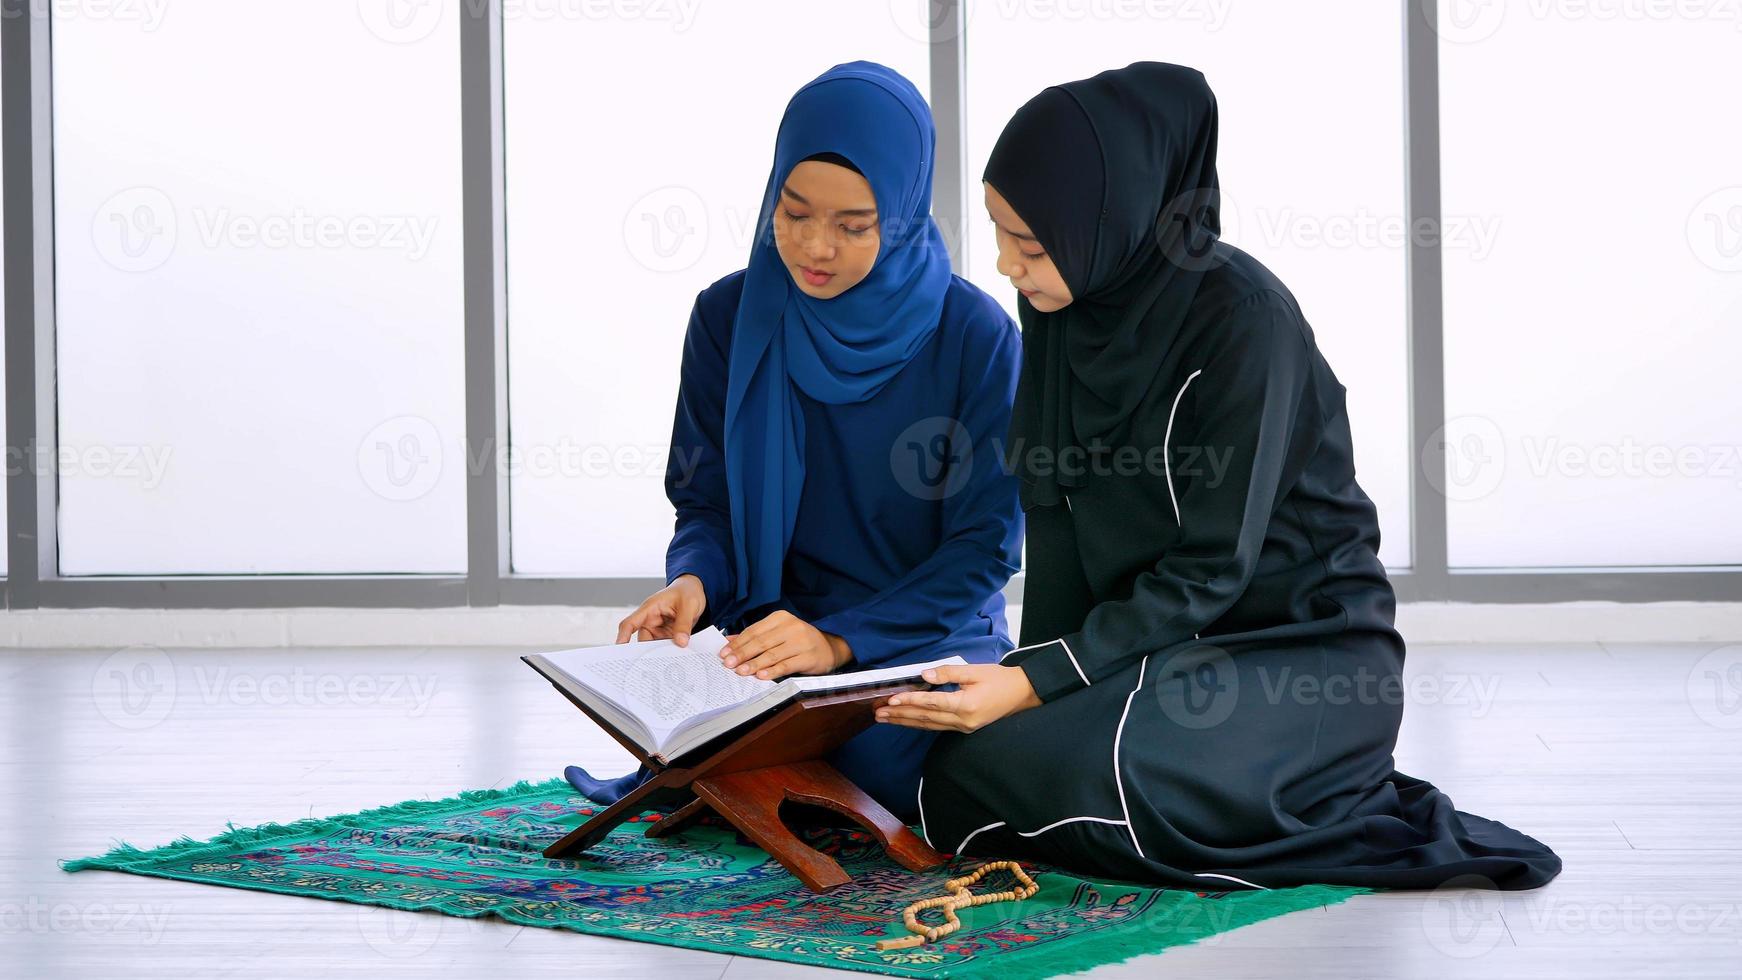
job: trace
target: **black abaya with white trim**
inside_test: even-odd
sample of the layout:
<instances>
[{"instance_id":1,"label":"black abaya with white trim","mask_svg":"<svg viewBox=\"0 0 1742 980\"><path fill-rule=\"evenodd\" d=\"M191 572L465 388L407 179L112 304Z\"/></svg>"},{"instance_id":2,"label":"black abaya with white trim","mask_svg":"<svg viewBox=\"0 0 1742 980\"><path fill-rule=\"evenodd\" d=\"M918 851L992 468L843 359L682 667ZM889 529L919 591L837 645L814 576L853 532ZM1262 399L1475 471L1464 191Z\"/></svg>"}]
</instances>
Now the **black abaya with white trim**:
<instances>
[{"instance_id":1,"label":"black abaya with white trim","mask_svg":"<svg viewBox=\"0 0 1742 980\"><path fill-rule=\"evenodd\" d=\"M1502 824L1460 811L1433 785L1394 771L1393 750L1402 715L1404 643L1394 627L1395 599L1378 554L1376 508L1357 483L1344 393L1288 288L1256 260L1218 239L1212 210L1191 253L1188 295L1173 309L1138 287L1148 307L1125 319L1107 304L1071 319L1024 309L1025 369L1008 451L1023 476L1028 548L1021 646L1004 659L1025 671L1042 703L970 734L941 736L928 757L918 802L927 841L946 852L1035 859L1091 874L1201 888L1207 883L1259 887L1320 883L1424 889L1452 882L1510 889L1540 886L1558 873L1561 861L1547 846ZM1197 73L1171 66L1136 65L1062 88L1072 99L1039 113L1053 130L1077 111L1092 127L1074 140L1117 160L1119 115L1159 104L1175 119L1137 138L1203 141L1207 125L1209 173L1183 177L1188 187L1214 188L1214 104ZM1055 249L1073 235L1024 182L1058 187L1022 130L1019 112L986 174L1048 247L1078 298L1098 296L1099 266L1150 277L1166 257L1121 255L1107 245L1107 211L1083 250ZM1097 373L1095 353L1127 345L1111 373ZM1179 177L1154 180L1170 199L1179 197ZM1163 146L1137 168L1180 158ZM1088 351L1069 345L1104 330ZM1083 402L1114 423L1098 428ZM1109 162L1108 187L1123 179Z\"/></svg>"}]
</instances>

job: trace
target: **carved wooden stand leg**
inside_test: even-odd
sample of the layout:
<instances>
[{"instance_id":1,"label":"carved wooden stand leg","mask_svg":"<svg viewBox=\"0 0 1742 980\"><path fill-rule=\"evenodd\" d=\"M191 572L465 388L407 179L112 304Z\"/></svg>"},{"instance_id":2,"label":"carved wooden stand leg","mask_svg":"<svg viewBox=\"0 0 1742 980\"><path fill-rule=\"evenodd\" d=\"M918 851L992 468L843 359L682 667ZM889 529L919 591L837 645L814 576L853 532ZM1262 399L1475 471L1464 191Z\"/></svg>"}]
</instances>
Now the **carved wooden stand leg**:
<instances>
[{"instance_id":1,"label":"carved wooden stand leg","mask_svg":"<svg viewBox=\"0 0 1742 980\"><path fill-rule=\"evenodd\" d=\"M699 797L658 821L649 824L643 835L649 838L662 838L679 832L696 823L709 809L706 801Z\"/></svg>"},{"instance_id":2,"label":"carved wooden stand leg","mask_svg":"<svg viewBox=\"0 0 1742 980\"><path fill-rule=\"evenodd\" d=\"M877 802L825 762L811 761L705 777L691 784L698 797L754 841L814 891L826 891L852 880L836 861L802 842L781 820L778 807L787 800L824 807L852 819L876 837L893 859L910 870L920 871L943 865L944 859Z\"/></svg>"}]
</instances>

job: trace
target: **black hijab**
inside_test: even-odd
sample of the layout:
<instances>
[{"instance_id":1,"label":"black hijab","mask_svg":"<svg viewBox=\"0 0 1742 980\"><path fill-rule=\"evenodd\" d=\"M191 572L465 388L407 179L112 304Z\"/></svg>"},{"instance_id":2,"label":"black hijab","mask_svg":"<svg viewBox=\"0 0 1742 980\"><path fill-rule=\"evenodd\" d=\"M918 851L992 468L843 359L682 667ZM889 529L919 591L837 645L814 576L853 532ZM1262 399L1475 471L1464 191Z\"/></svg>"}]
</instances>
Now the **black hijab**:
<instances>
[{"instance_id":1,"label":"black hijab","mask_svg":"<svg viewBox=\"0 0 1742 980\"><path fill-rule=\"evenodd\" d=\"M1201 72L1173 64L1143 62L1049 88L1025 104L1006 126L991 153L984 176L1020 216L1057 265L1074 298L1070 306L1043 314L1019 298L1024 361L1012 418L1007 462L1019 473L1024 506L1057 504L1071 488L1081 485L1083 465L1066 465L1072 454L1110 452L1180 334L1203 276L1216 261L1220 199L1216 171L1217 111L1215 98ZM1022 457L1047 450L1047 466L1024 466Z\"/></svg>"}]
</instances>

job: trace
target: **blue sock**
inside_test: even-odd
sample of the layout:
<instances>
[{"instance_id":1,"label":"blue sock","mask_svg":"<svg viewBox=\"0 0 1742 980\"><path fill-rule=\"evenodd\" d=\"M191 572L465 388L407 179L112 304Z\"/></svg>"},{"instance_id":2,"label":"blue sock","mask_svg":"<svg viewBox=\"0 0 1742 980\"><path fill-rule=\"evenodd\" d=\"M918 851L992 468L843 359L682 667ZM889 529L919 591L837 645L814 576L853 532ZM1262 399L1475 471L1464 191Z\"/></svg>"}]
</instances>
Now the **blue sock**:
<instances>
[{"instance_id":1,"label":"blue sock","mask_svg":"<svg viewBox=\"0 0 1742 980\"><path fill-rule=\"evenodd\" d=\"M615 803L654 774L648 767L642 766L634 772L618 777L606 779L596 779L579 766L569 766L564 771L564 778L581 793L595 803L608 806Z\"/></svg>"}]
</instances>

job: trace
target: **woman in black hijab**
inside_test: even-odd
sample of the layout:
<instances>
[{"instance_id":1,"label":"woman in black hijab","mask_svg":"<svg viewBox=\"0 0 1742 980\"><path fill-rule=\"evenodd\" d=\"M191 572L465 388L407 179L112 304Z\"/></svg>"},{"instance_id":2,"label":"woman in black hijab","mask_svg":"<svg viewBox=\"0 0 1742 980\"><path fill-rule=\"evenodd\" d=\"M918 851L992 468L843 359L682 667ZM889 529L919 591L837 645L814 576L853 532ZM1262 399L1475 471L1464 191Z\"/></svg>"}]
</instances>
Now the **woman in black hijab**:
<instances>
[{"instance_id":1,"label":"woman in black hijab","mask_svg":"<svg viewBox=\"0 0 1742 980\"><path fill-rule=\"evenodd\" d=\"M927 840L947 852L1035 859L1092 874L1202 888L1213 881L1261 888L1320 883L1423 889L1451 882L1509 889L1537 887L1557 875L1562 862L1546 845L1496 822L1458 811L1432 784L1395 772L1392 755L1402 711L1404 643L1394 628L1395 597L1379 559L1376 509L1356 481L1344 393L1289 290L1255 259L1219 240L1216 101L1200 72L1171 64L1141 63L1045 90L1018 111L995 146L984 174L988 205L1000 234L1000 271L1018 286L1025 359L1005 456L1019 474L1029 542L1021 645L997 665L971 665L927 675L958 689L897 696L883 712L885 721L946 731L930 753L918 799Z\"/></svg>"}]
</instances>

